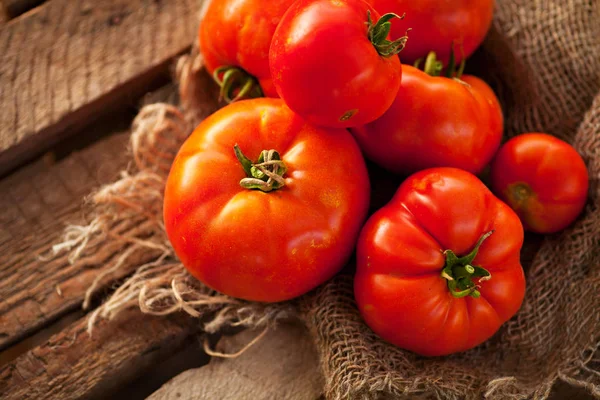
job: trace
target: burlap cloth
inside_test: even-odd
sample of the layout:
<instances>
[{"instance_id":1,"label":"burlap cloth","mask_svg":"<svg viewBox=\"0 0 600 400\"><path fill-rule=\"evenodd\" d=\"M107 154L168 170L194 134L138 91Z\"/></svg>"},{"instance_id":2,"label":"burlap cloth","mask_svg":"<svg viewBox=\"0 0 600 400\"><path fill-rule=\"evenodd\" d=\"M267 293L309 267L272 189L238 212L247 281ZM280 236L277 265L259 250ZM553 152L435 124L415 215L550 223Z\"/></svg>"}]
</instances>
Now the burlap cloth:
<instances>
[{"instance_id":1,"label":"burlap cloth","mask_svg":"<svg viewBox=\"0 0 600 400\"><path fill-rule=\"evenodd\" d=\"M142 312L161 315L183 311L195 317L211 317L204 330L212 333L227 325L272 327L280 317L298 317L307 324L320 355L327 399L411 398L418 394L445 399L472 398L546 398L557 379L585 388L600 399L600 185L600 2L596 0L499 0L493 28L484 45L470 63L477 73L493 85L503 103L508 136L530 131L547 131L573 144L588 164L591 181L589 200L584 216L563 233L547 237L531 263L526 268L528 287L522 310L487 343L463 354L441 358L425 359L382 342L362 323L353 299L352 276L343 274L294 302L269 305L243 302L213 292L189 276L174 255L162 225L162 191L174 154L195 125L217 108L215 86L202 70L201 57L192 55L179 59L176 76L180 90L180 105L152 104L142 109L132 126L131 149L134 165L114 183L91 195L93 214L89 226L67 228L65 242L55 247L56 251L70 250L73 263L85 259L88 264L100 247L119 248L119 258L99 279L132 262L134 253L148 261L90 316L90 328L98 317L111 318L127 307L139 307ZM94 284L84 305L88 306Z\"/></svg>"}]
</instances>

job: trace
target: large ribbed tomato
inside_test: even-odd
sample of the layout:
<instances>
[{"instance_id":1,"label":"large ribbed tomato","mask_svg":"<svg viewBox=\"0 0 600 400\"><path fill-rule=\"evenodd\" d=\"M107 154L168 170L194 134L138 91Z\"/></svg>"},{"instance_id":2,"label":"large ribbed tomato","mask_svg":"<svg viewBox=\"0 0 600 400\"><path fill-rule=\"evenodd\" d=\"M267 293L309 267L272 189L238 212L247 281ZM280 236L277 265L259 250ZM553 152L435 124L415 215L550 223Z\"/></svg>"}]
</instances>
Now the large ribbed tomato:
<instances>
[{"instance_id":1,"label":"large ribbed tomato","mask_svg":"<svg viewBox=\"0 0 600 400\"><path fill-rule=\"evenodd\" d=\"M396 173L411 173L422 169L434 167L454 167L463 169L473 173L479 173L490 161L500 145L503 132L503 116L499 102L491 88L483 81L474 76L462 75L460 79L431 75L411 66L403 65L402 87L399 91L393 104L382 117L367 125L351 128L353 133L367 157L381 166ZM426 70L430 69L431 62L426 66Z\"/></svg>"},{"instance_id":2,"label":"large ribbed tomato","mask_svg":"<svg viewBox=\"0 0 600 400\"><path fill-rule=\"evenodd\" d=\"M514 209L521 219L525 229L540 233L552 233L562 230L572 223L582 211L586 203L589 184L587 168L582 158L571 145L553 136L542 133L528 133L514 137L501 147L491 165L491 180L492 188L497 195Z\"/></svg>"},{"instance_id":3,"label":"large ribbed tomato","mask_svg":"<svg viewBox=\"0 0 600 400\"><path fill-rule=\"evenodd\" d=\"M401 78L401 63L396 55L404 45L404 38L392 43L388 39L390 26L397 22L393 15L380 16L375 10L362 0L298 0L285 13L274 34L269 56L271 72L277 92L290 108L307 120L317 125L336 127L346 127L364 124L374 120L383 114L391 104L399 89Z\"/></svg>"},{"instance_id":4,"label":"large ribbed tomato","mask_svg":"<svg viewBox=\"0 0 600 400\"><path fill-rule=\"evenodd\" d=\"M368 220L361 233L357 247L357 271L355 281L355 297L364 320L380 337L400 347L427 356L445 355L470 349L488 339L509 319L518 311L524 296L525 284L524 274L520 263L520 251L524 238L523 229L518 217L508 206L494 196L479 179L465 171L452 168L435 168L416 173L403 182L391 202L379 210Z\"/></svg>"},{"instance_id":5,"label":"large ribbed tomato","mask_svg":"<svg viewBox=\"0 0 600 400\"><path fill-rule=\"evenodd\" d=\"M369 182L365 163L358 146L351 135L345 130L317 128L297 116L279 99L262 98L236 102L218 111L202 122L182 146L173 164L166 185L164 200L164 219L166 231L176 253L190 273L209 286L228 295L248 300L272 302L285 300L301 295L327 280L342 268L352 254L359 231L366 215L369 201Z\"/></svg>"},{"instance_id":6,"label":"large ribbed tomato","mask_svg":"<svg viewBox=\"0 0 600 400\"><path fill-rule=\"evenodd\" d=\"M273 85L269 69L268 54L273 34L282 16L294 0L211 0L200 24L199 33L199 46L209 73L213 74L222 87L222 96L229 101L239 98L258 97L263 94L269 97L278 97Z\"/></svg>"},{"instance_id":7,"label":"large ribbed tomato","mask_svg":"<svg viewBox=\"0 0 600 400\"><path fill-rule=\"evenodd\" d=\"M495 2L494 0L366 0L380 13L389 13L406 14L406 18L392 27L391 36L393 40L405 34L406 29L411 28L411 37L401 57L405 63L413 64L418 58L423 58L431 51L435 51L445 63L449 61L452 44L458 61L471 55L482 42L491 25Z\"/></svg>"}]
</instances>

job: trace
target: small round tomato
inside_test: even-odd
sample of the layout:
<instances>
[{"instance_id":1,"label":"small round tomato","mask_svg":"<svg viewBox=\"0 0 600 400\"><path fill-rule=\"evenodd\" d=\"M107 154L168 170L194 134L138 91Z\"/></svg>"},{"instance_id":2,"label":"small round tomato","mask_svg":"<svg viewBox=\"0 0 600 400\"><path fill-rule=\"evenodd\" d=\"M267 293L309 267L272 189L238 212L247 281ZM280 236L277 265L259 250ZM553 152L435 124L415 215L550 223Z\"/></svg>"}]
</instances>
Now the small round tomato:
<instances>
[{"instance_id":1,"label":"small round tomato","mask_svg":"<svg viewBox=\"0 0 600 400\"><path fill-rule=\"evenodd\" d=\"M329 279L343 267L351 255L369 204L369 181L365 163L358 146L350 134L345 130L318 128L306 122L294 113L279 99L262 98L237 102L223 108L202 122L182 146L173 163L166 185L164 199L164 219L167 235L178 257L191 274L210 287L231 296L248 300L270 302L283 301L303 294Z\"/></svg>"},{"instance_id":2,"label":"small round tomato","mask_svg":"<svg viewBox=\"0 0 600 400\"><path fill-rule=\"evenodd\" d=\"M391 43L387 38L394 15L381 16L363 0L299 0L290 7L283 17L273 37L269 57L273 81L278 93L290 108L307 120L317 125L335 127L348 127L367 123L381 116L390 106L400 87L401 67L399 59L395 55L403 48L406 37Z\"/></svg>"},{"instance_id":3,"label":"small round tomato","mask_svg":"<svg viewBox=\"0 0 600 400\"><path fill-rule=\"evenodd\" d=\"M528 133L514 137L502 146L491 165L491 185L494 192L511 207L516 211L526 229L538 233L552 233L562 230L572 223L582 211L586 203L588 188L588 173L584 161L574 148L560 139L544 133Z\"/></svg>"},{"instance_id":4,"label":"small round tomato","mask_svg":"<svg viewBox=\"0 0 600 400\"><path fill-rule=\"evenodd\" d=\"M355 280L355 296L360 313L369 327L383 339L402 348L427 356L445 355L470 349L490 338L498 329L518 311L525 294L525 278L520 262L520 251L524 238L523 229L518 217L508 206L495 197L479 179L465 171L452 168L434 168L416 173L402 183L391 202L376 212L367 222L360 235L357 246L357 270Z\"/></svg>"},{"instance_id":5,"label":"small round tomato","mask_svg":"<svg viewBox=\"0 0 600 400\"><path fill-rule=\"evenodd\" d=\"M221 86L221 96L229 102L243 98L267 96L277 97L272 81L269 69L268 54L273 34L282 16L294 0L214 0L209 3L199 27L199 45L207 70Z\"/></svg>"},{"instance_id":6,"label":"small round tomato","mask_svg":"<svg viewBox=\"0 0 600 400\"><path fill-rule=\"evenodd\" d=\"M478 174L490 161L500 145L503 131L503 118L500 104L492 90L485 82L473 76L463 75L460 80L441 76L432 76L412 66L403 65L402 87L392 105L381 118L367 125L350 129L367 157L379 165L395 173L411 173L425 168L446 166L459 168Z\"/></svg>"},{"instance_id":7,"label":"small round tomato","mask_svg":"<svg viewBox=\"0 0 600 400\"><path fill-rule=\"evenodd\" d=\"M483 41L491 25L495 0L447 0L443 1L435 0L366 0L380 13L389 13L406 14L406 18L401 22L393 25L391 32L391 39L402 37L407 29L411 27L411 38L402 54L403 61L411 65L418 59L423 58L431 51L435 51L445 64L449 61L451 48L453 49L458 62L470 56Z\"/></svg>"}]
</instances>

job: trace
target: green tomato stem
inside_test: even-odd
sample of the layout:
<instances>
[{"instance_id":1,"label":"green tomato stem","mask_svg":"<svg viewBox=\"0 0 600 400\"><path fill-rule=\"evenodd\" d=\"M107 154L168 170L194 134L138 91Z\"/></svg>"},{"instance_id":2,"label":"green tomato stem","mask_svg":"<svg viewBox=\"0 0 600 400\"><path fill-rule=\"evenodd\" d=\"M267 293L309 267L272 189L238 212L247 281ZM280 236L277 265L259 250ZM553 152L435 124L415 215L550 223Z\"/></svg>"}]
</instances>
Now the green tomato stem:
<instances>
[{"instance_id":1,"label":"green tomato stem","mask_svg":"<svg viewBox=\"0 0 600 400\"><path fill-rule=\"evenodd\" d=\"M480 266L474 266L472 263L478 252L481 245L494 231L490 231L481 236L471 252L465 256L459 257L451 250L446 250L444 253L446 257L446 263L441 273L441 277L447 280L448 289L454 298L462 298L467 296L471 296L475 298L479 298L481 293L477 290L479 286L475 283L474 278L479 282L491 279L491 274L487 270Z\"/></svg>"},{"instance_id":2,"label":"green tomato stem","mask_svg":"<svg viewBox=\"0 0 600 400\"><path fill-rule=\"evenodd\" d=\"M263 93L258 81L244 70L238 67L230 66L223 66L214 70L213 74L213 78L220 87L220 100L225 100L228 104L243 99L252 98L263 97Z\"/></svg>"},{"instance_id":3,"label":"green tomato stem","mask_svg":"<svg viewBox=\"0 0 600 400\"><path fill-rule=\"evenodd\" d=\"M454 44L452 44L448 65L444 76L448 78L460 79L462 76L465 68L466 62L465 58L463 57L460 64L457 67L454 51ZM434 51L430 51L425 60L424 72L431 76L439 77L444 69L443 63L437 59L437 55ZM414 68L420 68L420 65L423 59L418 59L414 64Z\"/></svg>"},{"instance_id":4,"label":"green tomato stem","mask_svg":"<svg viewBox=\"0 0 600 400\"><path fill-rule=\"evenodd\" d=\"M368 38L381 56L388 58L398 54L403 50L408 40L408 30L404 36L392 41L387 39L391 29L391 24L390 20L394 18L403 19L406 15L399 16L393 13L388 13L381 16L377 22L373 23L370 10L367 10L367 24L368 28L367 32Z\"/></svg>"},{"instance_id":5,"label":"green tomato stem","mask_svg":"<svg viewBox=\"0 0 600 400\"><path fill-rule=\"evenodd\" d=\"M440 76L443 69L443 63L438 60L435 52L431 51L426 58L424 68L424 72L431 76L437 77Z\"/></svg>"},{"instance_id":6,"label":"green tomato stem","mask_svg":"<svg viewBox=\"0 0 600 400\"><path fill-rule=\"evenodd\" d=\"M454 54L454 44L452 44L452 48L450 50L450 59L444 76L447 78L460 80L465 70L466 61L464 56L458 66L456 64L456 58ZM436 58L437 56L434 51L430 51L425 60L425 65L422 70L427 74L433 76L441 76L444 69L444 64ZM420 68L423 59L419 58L414 64L414 68Z\"/></svg>"},{"instance_id":7,"label":"green tomato stem","mask_svg":"<svg viewBox=\"0 0 600 400\"><path fill-rule=\"evenodd\" d=\"M253 163L250 159L245 156L237 144L234 144L234 152L246 175L246 177L240 180L240 184L243 188L253 190L260 190L264 192L268 192L282 188L285 184L285 180L283 176L287 171L286 164L282 161L278 152L274 150L263 150L260 155L257 163Z\"/></svg>"}]
</instances>

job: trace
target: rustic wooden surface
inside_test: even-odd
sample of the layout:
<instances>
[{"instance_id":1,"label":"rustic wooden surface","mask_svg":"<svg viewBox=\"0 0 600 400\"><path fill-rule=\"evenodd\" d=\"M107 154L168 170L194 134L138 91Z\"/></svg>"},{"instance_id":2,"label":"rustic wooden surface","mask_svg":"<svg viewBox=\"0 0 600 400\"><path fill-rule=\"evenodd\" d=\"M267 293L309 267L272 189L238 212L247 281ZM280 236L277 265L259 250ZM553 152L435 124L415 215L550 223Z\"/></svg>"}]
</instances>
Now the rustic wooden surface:
<instances>
[{"instance_id":1,"label":"rustic wooden surface","mask_svg":"<svg viewBox=\"0 0 600 400\"><path fill-rule=\"evenodd\" d=\"M229 359L213 358L208 365L201 368L189 370L177 376L147 399L149 400L212 400L225 399L248 400L315 400L321 396L324 383L320 371L316 350L305 328L297 323L285 323L270 331L259 341L237 358ZM218 344L218 351L230 354L236 352L261 333L261 329L253 331L244 331L232 337L223 337Z\"/></svg>"},{"instance_id":2,"label":"rustic wooden surface","mask_svg":"<svg viewBox=\"0 0 600 400\"><path fill-rule=\"evenodd\" d=\"M8 12L3 2L0 0L0 27L10 19Z\"/></svg>"},{"instance_id":3,"label":"rustic wooden surface","mask_svg":"<svg viewBox=\"0 0 600 400\"><path fill-rule=\"evenodd\" d=\"M14 18L36 7L44 2L46 0L0 0L5 10L8 19Z\"/></svg>"},{"instance_id":4,"label":"rustic wooden surface","mask_svg":"<svg viewBox=\"0 0 600 400\"><path fill-rule=\"evenodd\" d=\"M198 320L182 315L166 318L159 318L142 315L137 309L123 314L112 322L102 321L91 337L86 333L87 319L83 318L60 333L51 337L47 342L31 350L0 369L0 398L5 400L44 399L96 399L111 398L117 389L183 346L201 326Z\"/></svg>"},{"instance_id":5,"label":"rustic wooden surface","mask_svg":"<svg viewBox=\"0 0 600 400\"><path fill-rule=\"evenodd\" d=\"M75 308L79 307L85 292L95 277L115 255L116 251L107 254L101 259L106 263L88 265L84 262L71 266L65 253L50 262L42 261L39 257L48 255L52 245L60 241L62 233L67 224L85 223L83 200L92 190L115 179L119 171L127 165L128 159L125 149L128 137L124 132L103 140L49 167L43 158L0 181L0 207L3 211L0 216L0 300L0 349ZM119 279L132 271L125 268L110 278Z\"/></svg>"},{"instance_id":6,"label":"rustic wooden surface","mask_svg":"<svg viewBox=\"0 0 600 400\"><path fill-rule=\"evenodd\" d=\"M125 102L135 99L148 90L162 74L166 76L170 63L175 56L187 50L195 39L200 0L181 0L172 2L141 0L110 0L96 1L49 0L39 7L0 28L0 111L0 175L37 154L66 135L77 133L77 129L106 114L107 109L113 110Z\"/></svg>"}]
</instances>

